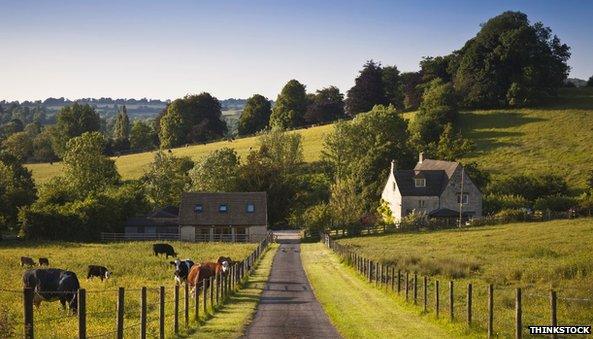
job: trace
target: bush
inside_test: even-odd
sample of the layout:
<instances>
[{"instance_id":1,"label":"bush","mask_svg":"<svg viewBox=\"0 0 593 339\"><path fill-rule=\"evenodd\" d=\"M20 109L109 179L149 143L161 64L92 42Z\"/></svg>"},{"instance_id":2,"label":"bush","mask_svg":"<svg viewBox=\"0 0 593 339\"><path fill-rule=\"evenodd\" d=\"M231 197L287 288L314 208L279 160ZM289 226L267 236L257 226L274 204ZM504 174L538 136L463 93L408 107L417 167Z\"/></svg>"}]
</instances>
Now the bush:
<instances>
[{"instance_id":1,"label":"bush","mask_svg":"<svg viewBox=\"0 0 593 339\"><path fill-rule=\"evenodd\" d=\"M519 195L497 194L490 194L483 197L483 215L491 215L495 214L504 209L524 209L530 207L530 203L523 197Z\"/></svg>"},{"instance_id":2,"label":"bush","mask_svg":"<svg viewBox=\"0 0 593 339\"><path fill-rule=\"evenodd\" d=\"M495 219L499 222L504 223L511 222L526 221L530 219L529 211L525 209L503 209L494 215Z\"/></svg>"},{"instance_id":3,"label":"bush","mask_svg":"<svg viewBox=\"0 0 593 339\"><path fill-rule=\"evenodd\" d=\"M570 209L575 207L578 203L576 199L572 197L562 196L548 196L536 199L534 206L534 210L545 211L564 212Z\"/></svg>"},{"instance_id":4,"label":"bush","mask_svg":"<svg viewBox=\"0 0 593 339\"><path fill-rule=\"evenodd\" d=\"M507 177L492 183L488 186L487 191L490 193L505 195L516 195L521 196L530 201L534 201L540 197L554 195L568 195L568 186L563 177L555 175L517 175Z\"/></svg>"},{"instance_id":5,"label":"bush","mask_svg":"<svg viewBox=\"0 0 593 339\"><path fill-rule=\"evenodd\" d=\"M418 230L421 228L428 226L429 222L426 213L413 210L411 213L402 218L399 224L399 229L405 231L414 230Z\"/></svg>"}]
</instances>

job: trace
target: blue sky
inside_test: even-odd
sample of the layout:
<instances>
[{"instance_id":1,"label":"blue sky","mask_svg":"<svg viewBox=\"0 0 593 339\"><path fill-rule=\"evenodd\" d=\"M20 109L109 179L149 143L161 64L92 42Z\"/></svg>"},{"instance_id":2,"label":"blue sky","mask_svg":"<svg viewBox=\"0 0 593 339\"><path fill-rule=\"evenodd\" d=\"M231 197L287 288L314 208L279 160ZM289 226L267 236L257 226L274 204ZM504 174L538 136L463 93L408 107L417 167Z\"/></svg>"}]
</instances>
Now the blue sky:
<instances>
[{"instance_id":1,"label":"blue sky","mask_svg":"<svg viewBox=\"0 0 593 339\"><path fill-rule=\"evenodd\" d=\"M386 65L396 64L401 71L417 70L420 57L446 54L460 47L478 31L481 23L506 10L519 10L527 13L532 22L541 21L572 48L571 76L586 79L593 74L593 1L587 1L313 1L92 1L0 1L0 99L42 99L49 97L177 98L186 94L207 91L220 98L247 97L258 92L273 100L287 80L294 78L306 84L309 91L334 84L344 92L352 86L355 77L366 59L375 59Z\"/></svg>"}]
</instances>

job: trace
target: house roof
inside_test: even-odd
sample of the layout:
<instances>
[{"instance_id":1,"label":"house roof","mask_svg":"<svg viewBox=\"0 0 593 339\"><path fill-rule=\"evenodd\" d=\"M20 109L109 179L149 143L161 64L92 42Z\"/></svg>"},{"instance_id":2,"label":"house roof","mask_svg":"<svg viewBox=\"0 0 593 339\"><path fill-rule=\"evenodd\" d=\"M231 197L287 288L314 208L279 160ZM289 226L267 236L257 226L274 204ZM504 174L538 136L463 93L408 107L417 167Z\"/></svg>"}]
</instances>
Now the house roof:
<instances>
[{"instance_id":1,"label":"house roof","mask_svg":"<svg viewBox=\"0 0 593 339\"><path fill-rule=\"evenodd\" d=\"M177 218L171 218L171 220L154 219L150 217L132 217L127 220L124 226L144 226L163 227L178 226Z\"/></svg>"},{"instance_id":2,"label":"house roof","mask_svg":"<svg viewBox=\"0 0 593 339\"><path fill-rule=\"evenodd\" d=\"M266 192L230 192L218 193L196 192L187 192L183 193L179 213L179 224L185 226L240 225L248 226L253 225L267 225L267 197ZM250 213L247 212L247 204L254 204L254 211ZM224 204L228 207L226 212L219 212L219 206ZM202 211L198 213L195 210L196 205L201 205Z\"/></svg>"},{"instance_id":3,"label":"house roof","mask_svg":"<svg viewBox=\"0 0 593 339\"><path fill-rule=\"evenodd\" d=\"M459 165L459 163L457 162L439 160L427 159L423 159L422 162L417 163L414 169L419 171L436 170L441 170L445 172L449 180Z\"/></svg>"},{"instance_id":4,"label":"house roof","mask_svg":"<svg viewBox=\"0 0 593 339\"><path fill-rule=\"evenodd\" d=\"M150 217L159 218L177 218L179 214L179 207L170 205L163 208L157 210L150 214Z\"/></svg>"},{"instance_id":5,"label":"house roof","mask_svg":"<svg viewBox=\"0 0 593 339\"><path fill-rule=\"evenodd\" d=\"M402 196L439 196L442 191L443 182L446 181L445 171L435 170L421 171L422 176L418 176L418 171L412 170L395 170L394 175L398 187ZM426 179L426 183L425 187L416 187L414 179L419 177Z\"/></svg>"}]
</instances>

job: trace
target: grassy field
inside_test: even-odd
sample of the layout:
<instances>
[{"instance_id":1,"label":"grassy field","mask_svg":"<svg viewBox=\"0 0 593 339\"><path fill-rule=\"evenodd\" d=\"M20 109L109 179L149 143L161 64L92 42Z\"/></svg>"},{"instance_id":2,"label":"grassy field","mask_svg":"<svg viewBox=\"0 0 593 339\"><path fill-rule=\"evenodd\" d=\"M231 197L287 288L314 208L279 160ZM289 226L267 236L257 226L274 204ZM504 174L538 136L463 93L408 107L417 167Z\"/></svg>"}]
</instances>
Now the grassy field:
<instances>
[{"instance_id":1,"label":"grassy field","mask_svg":"<svg viewBox=\"0 0 593 339\"><path fill-rule=\"evenodd\" d=\"M589 88L564 89L559 97L551 104L535 109L481 110L461 113L460 124L466 137L474 141L477 149L464 160L477 161L484 169L492 171L494 175L526 173L553 173L565 176L572 186L584 187L587 171L593 169L593 153L590 148L593 143L593 89ZM213 151L222 147L235 148L240 155L245 156L251 148L257 147L256 137L236 139L232 142L225 141L174 149L173 153L178 156L188 156L196 160ZM332 124L295 131L303 136L304 157L306 161L314 161L320 159L324 137L333 129ZM153 154L148 152L124 156L116 158L116 166L124 179L141 177L145 168L153 159ZM42 182L60 173L62 167L57 163L52 164L27 164L37 182ZM405 113L405 119L413 118L413 113Z\"/></svg>"},{"instance_id":2,"label":"grassy field","mask_svg":"<svg viewBox=\"0 0 593 339\"><path fill-rule=\"evenodd\" d=\"M168 316L166 322L168 337L173 331L173 268L165 258L152 255L151 242L112 243L108 244L52 243L36 243L2 242L0 246L0 265L3 269L0 281L0 307L6 308L12 320L17 323L22 323L22 293L7 292L2 290L22 290L22 274L25 269L21 268L19 261L20 256L27 256L35 258L48 257L52 267L71 270L77 274L82 287L87 289L87 327L89 336L115 331L117 287L126 287L125 306L126 314L125 318L126 336L137 338L140 309L140 288L144 286L148 287L148 327L149 337L158 336L158 286L166 286L166 311ZM35 310L35 330L39 338L51 337L57 335L61 337L75 337L77 332L77 317L65 316L58 302L42 303L40 310ZM255 244L192 243L170 242L182 258L191 258L197 262L214 260L223 255L236 259L242 259L255 248ZM113 271L113 277L103 283L98 279L86 280L86 267L90 264L104 265ZM22 336L22 325L16 325L16 337ZM181 316L181 327L185 330ZM182 302L179 310L183 310Z\"/></svg>"},{"instance_id":3,"label":"grassy field","mask_svg":"<svg viewBox=\"0 0 593 339\"><path fill-rule=\"evenodd\" d=\"M242 289L238 291L235 295L231 296L229 302L223 306L206 322L200 327L199 327L191 338L237 338L244 334L244 331L253 317L259 302L259 297L263 291L271 270L272 262L278 246L273 244L268 252L264 254L260 262L255 269L254 273L248 278Z\"/></svg>"},{"instance_id":4,"label":"grassy field","mask_svg":"<svg viewBox=\"0 0 593 339\"><path fill-rule=\"evenodd\" d=\"M364 280L351 268L340 263L340 259L321 244L302 244L301 256L304 268L317 298L332 322L344 338L454 338L470 336L470 334L457 326L438 321L431 317L422 317L421 312L404 303L392 293L374 288Z\"/></svg>"},{"instance_id":5,"label":"grassy field","mask_svg":"<svg viewBox=\"0 0 593 339\"><path fill-rule=\"evenodd\" d=\"M495 331L504 336L512 336L514 311L514 288L523 287L523 302L524 324L549 324L548 290L551 286L558 291L559 301L558 319L560 324L593 324L593 219L578 219L533 223L520 223L496 226L425 233L396 234L380 236L370 236L338 240L340 244L346 245L360 254L383 263L396 265L403 270L407 270L431 277L429 296L432 296L435 278L441 280L443 300L448 293L447 280L454 279L457 287L455 311L460 319L465 311L465 289L468 282L474 283L474 317L477 328L484 328L486 324L486 299L487 283L495 285Z\"/></svg>"}]
</instances>

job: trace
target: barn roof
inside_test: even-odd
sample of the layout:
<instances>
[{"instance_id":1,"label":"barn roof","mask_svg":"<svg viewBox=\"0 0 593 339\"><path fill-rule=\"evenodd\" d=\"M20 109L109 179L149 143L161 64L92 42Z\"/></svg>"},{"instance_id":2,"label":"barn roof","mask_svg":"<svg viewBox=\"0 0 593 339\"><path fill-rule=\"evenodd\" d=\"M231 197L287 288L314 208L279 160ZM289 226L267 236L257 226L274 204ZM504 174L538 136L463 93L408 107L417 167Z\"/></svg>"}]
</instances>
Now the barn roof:
<instances>
[{"instance_id":1,"label":"barn roof","mask_svg":"<svg viewBox=\"0 0 593 339\"><path fill-rule=\"evenodd\" d=\"M218 193L198 192L187 192L182 194L182 199L180 207L179 220L180 225L185 226L202 226L225 225L241 226L260 225L267 225L267 197L266 192L222 192ZM227 208L226 212L220 212L220 206L225 204ZM248 211L248 205L253 205L254 209L252 213Z\"/></svg>"}]
</instances>

